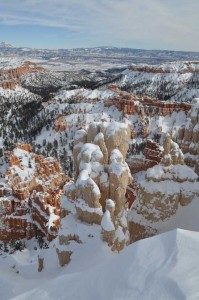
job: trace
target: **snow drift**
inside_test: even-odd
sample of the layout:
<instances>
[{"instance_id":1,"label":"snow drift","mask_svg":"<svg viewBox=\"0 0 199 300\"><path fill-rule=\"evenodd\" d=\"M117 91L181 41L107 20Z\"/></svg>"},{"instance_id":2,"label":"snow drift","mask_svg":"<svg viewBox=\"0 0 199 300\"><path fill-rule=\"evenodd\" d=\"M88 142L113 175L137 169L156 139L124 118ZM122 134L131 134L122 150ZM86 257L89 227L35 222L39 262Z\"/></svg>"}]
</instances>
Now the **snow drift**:
<instances>
[{"instance_id":1,"label":"snow drift","mask_svg":"<svg viewBox=\"0 0 199 300\"><path fill-rule=\"evenodd\" d=\"M177 229L154 237L143 240L133 244L126 248L118 255L106 253L104 260L96 261L94 265L86 269L82 269L75 260L71 262L69 266L60 270L53 279L44 279L35 281L35 288L24 293L26 280L24 282L23 278L15 278L15 285L11 288L12 282L5 280L5 274L0 271L0 299L7 299L82 299L91 300L122 299L124 300L131 299L196 299L199 295L198 283L199 281L199 258L198 254L199 240L199 233ZM7 289L12 297L7 297L6 293L2 294L5 282ZM14 294L16 284L17 285L18 296ZM89 259L89 255L84 258L82 255L82 260ZM99 253L92 253L98 257ZM55 274L59 270L54 270Z\"/></svg>"}]
</instances>

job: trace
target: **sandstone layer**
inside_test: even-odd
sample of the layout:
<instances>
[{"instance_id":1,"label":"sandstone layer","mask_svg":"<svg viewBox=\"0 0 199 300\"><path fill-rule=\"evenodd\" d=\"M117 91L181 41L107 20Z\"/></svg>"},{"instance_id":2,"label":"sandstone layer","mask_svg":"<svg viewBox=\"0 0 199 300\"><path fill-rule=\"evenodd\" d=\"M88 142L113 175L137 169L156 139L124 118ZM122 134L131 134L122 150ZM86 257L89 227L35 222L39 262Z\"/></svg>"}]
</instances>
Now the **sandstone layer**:
<instances>
[{"instance_id":1,"label":"sandstone layer","mask_svg":"<svg viewBox=\"0 0 199 300\"><path fill-rule=\"evenodd\" d=\"M29 61L26 61L22 66L11 69L0 69L0 87L2 87L4 89L13 89L18 85L20 85L20 81L24 75L31 74L39 72L44 71L44 69L36 64Z\"/></svg>"}]
</instances>

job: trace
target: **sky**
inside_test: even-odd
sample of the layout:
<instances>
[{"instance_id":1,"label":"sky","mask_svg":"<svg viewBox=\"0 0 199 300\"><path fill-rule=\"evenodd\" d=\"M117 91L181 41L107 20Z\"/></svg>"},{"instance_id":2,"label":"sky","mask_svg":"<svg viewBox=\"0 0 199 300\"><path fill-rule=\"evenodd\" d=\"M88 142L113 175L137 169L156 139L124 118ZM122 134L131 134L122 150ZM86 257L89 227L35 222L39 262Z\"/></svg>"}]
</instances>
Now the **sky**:
<instances>
[{"instance_id":1,"label":"sky","mask_svg":"<svg viewBox=\"0 0 199 300\"><path fill-rule=\"evenodd\" d=\"M199 0L0 0L0 41L4 41L12 44L16 46L24 46L36 48L67 48L86 47L109 46L124 47L146 49L159 49L176 50L199 51Z\"/></svg>"}]
</instances>

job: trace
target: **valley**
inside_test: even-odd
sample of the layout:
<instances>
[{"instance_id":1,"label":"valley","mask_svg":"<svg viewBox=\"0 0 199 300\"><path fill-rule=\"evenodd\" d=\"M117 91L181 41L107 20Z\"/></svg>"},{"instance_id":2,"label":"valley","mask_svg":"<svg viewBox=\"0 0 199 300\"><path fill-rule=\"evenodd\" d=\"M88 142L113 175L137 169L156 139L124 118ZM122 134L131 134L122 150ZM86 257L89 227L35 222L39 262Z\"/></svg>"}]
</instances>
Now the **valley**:
<instances>
[{"instance_id":1,"label":"valley","mask_svg":"<svg viewBox=\"0 0 199 300\"><path fill-rule=\"evenodd\" d=\"M186 281L182 260L189 261L191 267L197 259L195 255L198 242L199 221L197 216L199 202L199 52L152 51L109 47L49 50L45 49L17 48L1 42L0 47L0 291L4 284L10 292L4 293L1 299L35 299L36 294L38 298L55 299L52 283L59 287L58 299L106 299L102 286L107 288L106 296L113 293L115 299L130 299L131 295L136 298L142 285L146 286L142 299L153 299L152 287L157 291L165 288L162 299L181 299L186 296L195 297L197 292L191 283ZM113 285L114 280L118 280L117 271L120 267L125 280L118 289ZM182 276L170 276L170 272L183 272ZM147 251L151 251L151 266L147 260ZM192 274L193 283L198 281L198 274ZM163 276L158 289L154 282ZM78 282L78 291L73 289L74 281ZM97 292L91 288L98 281ZM144 270L148 266L145 277L140 269ZM164 274L160 271L165 261ZM136 276L142 277L142 281L135 280ZM62 291L66 281L67 291ZM25 288L21 286L24 279L26 283ZM150 298L147 293L149 284ZM174 289L170 295L170 286ZM151 275L153 280L147 281Z\"/></svg>"}]
</instances>

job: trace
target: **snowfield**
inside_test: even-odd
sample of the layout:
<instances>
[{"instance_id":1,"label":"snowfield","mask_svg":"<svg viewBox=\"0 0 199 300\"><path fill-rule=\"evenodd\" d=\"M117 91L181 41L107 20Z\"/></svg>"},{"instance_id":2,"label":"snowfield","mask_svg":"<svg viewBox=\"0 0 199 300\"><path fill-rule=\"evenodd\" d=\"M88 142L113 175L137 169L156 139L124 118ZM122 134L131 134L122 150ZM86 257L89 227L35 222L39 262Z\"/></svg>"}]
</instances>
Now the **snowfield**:
<instances>
[{"instance_id":1,"label":"snowfield","mask_svg":"<svg viewBox=\"0 0 199 300\"><path fill-rule=\"evenodd\" d=\"M112 299L116 300L145 299L161 300L184 299L198 299L199 295L199 258L198 254L199 242L199 233L178 229L154 237L139 241L129 246L119 254L111 253L107 246L100 241L99 236L95 236L83 245L79 245L74 258L68 266L60 268L56 259L55 249L51 249L45 250L45 269L40 273L37 272L37 251L30 251L26 250L22 253L19 252L11 256L6 257L0 256L0 300L13 299L23 300L28 299L64 299L101 300ZM15 270L19 270L17 275ZM16 265L16 268L10 267Z\"/></svg>"}]
</instances>

